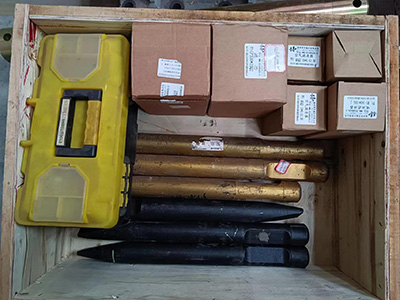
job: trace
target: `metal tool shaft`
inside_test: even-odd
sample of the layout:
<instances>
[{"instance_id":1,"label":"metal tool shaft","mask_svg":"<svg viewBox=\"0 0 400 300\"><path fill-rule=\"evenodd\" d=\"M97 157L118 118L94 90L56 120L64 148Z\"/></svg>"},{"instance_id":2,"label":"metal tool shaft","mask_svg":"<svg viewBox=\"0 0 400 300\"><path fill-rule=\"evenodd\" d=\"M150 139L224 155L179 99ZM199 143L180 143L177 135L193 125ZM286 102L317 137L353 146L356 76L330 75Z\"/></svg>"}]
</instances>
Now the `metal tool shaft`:
<instances>
[{"instance_id":1,"label":"metal tool shaft","mask_svg":"<svg viewBox=\"0 0 400 300\"><path fill-rule=\"evenodd\" d=\"M184 244L236 244L274 246L278 245L303 246L307 244L309 239L309 233L307 227L303 224L252 224L230 223L181 222L129 222L110 229L98 229L84 228L80 229L78 236L81 237L95 239L118 240L141 242L148 242Z\"/></svg>"},{"instance_id":2,"label":"metal tool shaft","mask_svg":"<svg viewBox=\"0 0 400 300\"><path fill-rule=\"evenodd\" d=\"M196 244L183 244L179 245L173 244L143 243L127 242L113 244L80 250L77 254L85 257L92 258L108 262L137 264L191 264L214 265L248 265L271 266L280 266L304 268L309 264L309 255L306 247L259 247L249 246L245 247L241 246L216 246Z\"/></svg>"},{"instance_id":3,"label":"metal tool shaft","mask_svg":"<svg viewBox=\"0 0 400 300\"><path fill-rule=\"evenodd\" d=\"M135 175L156 176L168 176L189 177L212 178L247 179L288 180L318 182L323 182L327 180L328 176L328 168L323 162L292 162L284 174L280 173L275 169L280 161L270 161L258 159L230 158L200 157L167 155L137 154L133 172Z\"/></svg>"},{"instance_id":4,"label":"metal tool shaft","mask_svg":"<svg viewBox=\"0 0 400 300\"><path fill-rule=\"evenodd\" d=\"M253 183L234 180L211 179L205 178L173 177L168 177L134 176L132 182L131 195L135 197L170 197L191 198L210 199L233 200L257 200L261 201L268 200L287 202L296 202L300 200L301 194L301 190L300 185L296 182L282 182L278 184Z\"/></svg>"},{"instance_id":5,"label":"metal tool shaft","mask_svg":"<svg viewBox=\"0 0 400 300\"><path fill-rule=\"evenodd\" d=\"M324 156L324 149L322 143L316 142L282 142L268 141L252 138L238 138L226 137L222 138L223 146L223 151L216 151L194 150L199 147L193 147L197 145L208 138L197 136L168 135L150 134L139 134L137 144L137 153L148 154L162 154L175 155L198 156L232 157L245 158L272 159L301 160L322 160Z\"/></svg>"},{"instance_id":6,"label":"metal tool shaft","mask_svg":"<svg viewBox=\"0 0 400 300\"><path fill-rule=\"evenodd\" d=\"M304 213L302 208L274 203L269 203L246 201L233 201L225 200L221 201L215 200L193 199L150 198L133 198L129 200L130 216L131 220L154 221L191 221L214 222L228 222L255 223L280 220L295 218Z\"/></svg>"}]
</instances>

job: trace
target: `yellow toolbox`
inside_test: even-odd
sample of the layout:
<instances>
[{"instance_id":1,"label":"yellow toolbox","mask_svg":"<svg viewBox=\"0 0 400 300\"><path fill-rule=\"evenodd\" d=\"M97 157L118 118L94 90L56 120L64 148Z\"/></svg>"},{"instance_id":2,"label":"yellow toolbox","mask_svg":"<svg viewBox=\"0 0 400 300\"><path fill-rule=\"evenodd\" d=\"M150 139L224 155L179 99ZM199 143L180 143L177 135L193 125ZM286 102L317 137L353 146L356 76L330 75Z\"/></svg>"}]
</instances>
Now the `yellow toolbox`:
<instances>
[{"instance_id":1,"label":"yellow toolbox","mask_svg":"<svg viewBox=\"0 0 400 300\"><path fill-rule=\"evenodd\" d=\"M15 218L19 224L26 225L110 228L117 223L122 195L121 188L125 172L124 163L125 139L128 105L129 43L126 38L121 35L89 34L58 34L46 36L41 42L38 59L38 63L41 68L40 75L35 83L33 96L28 102L34 109L29 140L22 141L21 145L25 149L23 158L22 171L24 175L24 184L18 191Z\"/></svg>"}]
</instances>

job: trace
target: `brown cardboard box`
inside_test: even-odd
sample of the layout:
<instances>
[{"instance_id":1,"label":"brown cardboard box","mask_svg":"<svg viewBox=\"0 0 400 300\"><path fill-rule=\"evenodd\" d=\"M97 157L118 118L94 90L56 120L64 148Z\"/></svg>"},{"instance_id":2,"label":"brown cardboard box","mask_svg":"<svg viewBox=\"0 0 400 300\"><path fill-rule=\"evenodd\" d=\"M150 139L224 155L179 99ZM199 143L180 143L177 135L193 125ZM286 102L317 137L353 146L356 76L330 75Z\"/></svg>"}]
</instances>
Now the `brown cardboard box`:
<instances>
[{"instance_id":1,"label":"brown cardboard box","mask_svg":"<svg viewBox=\"0 0 400 300\"><path fill-rule=\"evenodd\" d=\"M386 101L386 83L360 83L338 82L328 88L328 117L327 132L316 134L309 137L314 138L334 138L371 132L381 132L384 130Z\"/></svg>"},{"instance_id":2,"label":"brown cardboard box","mask_svg":"<svg viewBox=\"0 0 400 300\"><path fill-rule=\"evenodd\" d=\"M288 80L291 81L314 82L324 82L325 58L324 38L318 37L307 37L289 36L288 43Z\"/></svg>"},{"instance_id":3,"label":"brown cardboard box","mask_svg":"<svg viewBox=\"0 0 400 300\"><path fill-rule=\"evenodd\" d=\"M378 80L382 78L383 71L382 64L381 33L378 31L334 31L326 37L326 81L344 80L365 81Z\"/></svg>"},{"instance_id":4,"label":"brown cardboard box","mask_svg":"<svg viewBox=\"0 0 400 300\"><path fill-rule=\"evenodd\" d=\"M299 136L307 135L326 130L326 98L327 88L323 86L293 85L288 85L287 94L287 102L283 107L272 113L264 117L262 121L262 132L264 135Z\"/></svg>"},{"instance_id":5,"label":"brown cardboard box","mask_svg":"<svg viewBox=\"0 0 400 300\"><path fill-rule=\"evenodd\" d=\"M200 24L202 25L175 23L134 23L132 29L132 97L142 109L149 113L160 114L205 115L207 110L210 97L210 74L211 52L211 25ZM178 101L174 104L167 101Z\"/></svg>"},{"instance_id":6,"label":"brown cardboard box","mask_svg":"<svg viewBox=\"0 0 400 300\"><path fill-rule=\"evenodd\" d=\"M213 25L213 53L212 96L208 114L214 117L240 117L244 118L261 117L285 104L286 100L287 77L286 68L287 30L255 25Z\"/></svg>"}]
</instances>

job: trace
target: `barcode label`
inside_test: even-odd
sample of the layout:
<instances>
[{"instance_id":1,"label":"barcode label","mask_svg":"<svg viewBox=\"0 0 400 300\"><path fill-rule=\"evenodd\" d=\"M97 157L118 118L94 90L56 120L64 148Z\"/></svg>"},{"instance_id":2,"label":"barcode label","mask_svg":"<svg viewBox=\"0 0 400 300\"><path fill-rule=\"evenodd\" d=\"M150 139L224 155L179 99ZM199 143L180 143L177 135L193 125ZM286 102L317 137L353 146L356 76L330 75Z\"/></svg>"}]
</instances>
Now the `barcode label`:
<instances>
[{"instance_id":1,"label":"barcode label","mask_svg":"<svg viewBox=\"0 0 400 300\"><path fill-rule=\"evenodd\" d=\"M318 68L320 60L320 47L318 46L293 45L289 45L288 54L288 66L295 67L299 67Z\"/></svg>"},{"instance_id":2,"label":"barcode label","mask_svg":"<svg viewBox=\"0 0 400 300\"><path fill-rule=\"evenodd\" d=\"M192 145L192 150L201 151L223 151L224 149L224 143L222 139L222 138L207 137L203 137L197 142L193 141L191 145Z\"/></svg>"},{"instance_id":3,"label":"barcode label","mask_svg":"<svg viewBox=\"0 0 400 300\"><path fill-rule=\"evenodd\" d=\"M172 96L184 96L184 84L179 84L162 82L161 85L160 91L160 95L161 97Z\"/></svg>"},{"instance_id":4,"label":"barcode label","mask_svg":"<svg viewBox=\"0 0 400 300\"><path fill-rule=\"evenodd\" d=\"M68 122L69 114L69 110L71 98L63 98L62 101L60 115L59 120L57 137L56 142L56 146L65 146L65 142L67 126Z\"/></svg>"},{"instance_id":5,"label":"barcode label","mask_svg":"<svg viewBox=\"0 0 400 300\"><path fill-rule=\"evenodd\" d=\"M174 99L160 99L160 103L175 104L183 104L183 101L179 101Z\"/></svg>"},{"instance_id":6,"label":"barcode label","mask_svg":"<svg viewBox=\"0 0 400 300\"><path fill-rule=\"evenodd\" d=\"M295 125L316 125L317 115L317 93L295 93Z\"/></svg>"},{"instance_id":7,"label":"barcode label","mask_svg":"<svg viewBox=\"0 0 400 300\"><path fill-rule=\"evenodd\" d=\"M247 79L266 79L267 75L265 57L265 44L245 44L244 55L245 53L244 62L244 77Z\"/></svg>"},{"instance_id":8,"label":"barcode label","mask_svg":"<svg viewBox=\"0 0 400 300\"><path fill-rule=\"evenodd\" d=\"M158 63L157 77L161 77L179 79L181 78L182 65L179 61L171 59L167 59L159 58Z\"/></svg>"},{"instance_id":9,"label":"barcode label","mask_svg":"<svg viewBox=\"0 0 400 300\"><path fill-rule=\"evenodd\" d=\"M170 105L168 106L172 109L189 109L192 108L188 105Z\"/></svg>"},{"instance_id":10,"label":"barcode label","mask_svg":"<svg viewBox=\"0 0 400 300\"><path fill-rule=\"evenodd\" d=\"M344 118L355 119L377 119L378 111L378 96L349 96L344 96L344 100L343 109Z\"/></svg>"},{"instance_id":11,"label":"barcode label","mask_svg":"<svg viewBox=\"0 0 400 300\"><path fill-rule=\"evenodd\" d=\"M285 174L289 168L291 164L291 163L282 159L278 162L278 163L275 168L275 171L281 174Z\"/></svg>"}]
</instances>

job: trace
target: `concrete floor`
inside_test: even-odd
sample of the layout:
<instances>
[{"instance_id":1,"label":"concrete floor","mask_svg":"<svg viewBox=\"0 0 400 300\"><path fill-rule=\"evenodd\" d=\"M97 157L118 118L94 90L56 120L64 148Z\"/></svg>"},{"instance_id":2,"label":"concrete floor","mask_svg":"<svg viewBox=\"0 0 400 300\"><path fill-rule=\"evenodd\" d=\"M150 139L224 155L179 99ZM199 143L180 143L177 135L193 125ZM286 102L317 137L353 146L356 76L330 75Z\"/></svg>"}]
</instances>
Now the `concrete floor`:
<instances>
[{"instance_id":1,"label":"concrete floor","mask_svg":"<svg viewBox=\"0 0 400 300\"><path fill-rule=\"evenodd\" d=\"M6 124L7 108L8 90L10 63L8 62L0 55L0 180L0 227L1 225L1 218L2 196L3 173L4 163L4 148L5 144ZM5 28L11 28L13 24L13 17L9 16L0 16L0 29ZM1 236L1 230L0 232L0 238Z\"/></svg>"}]
</instances>

